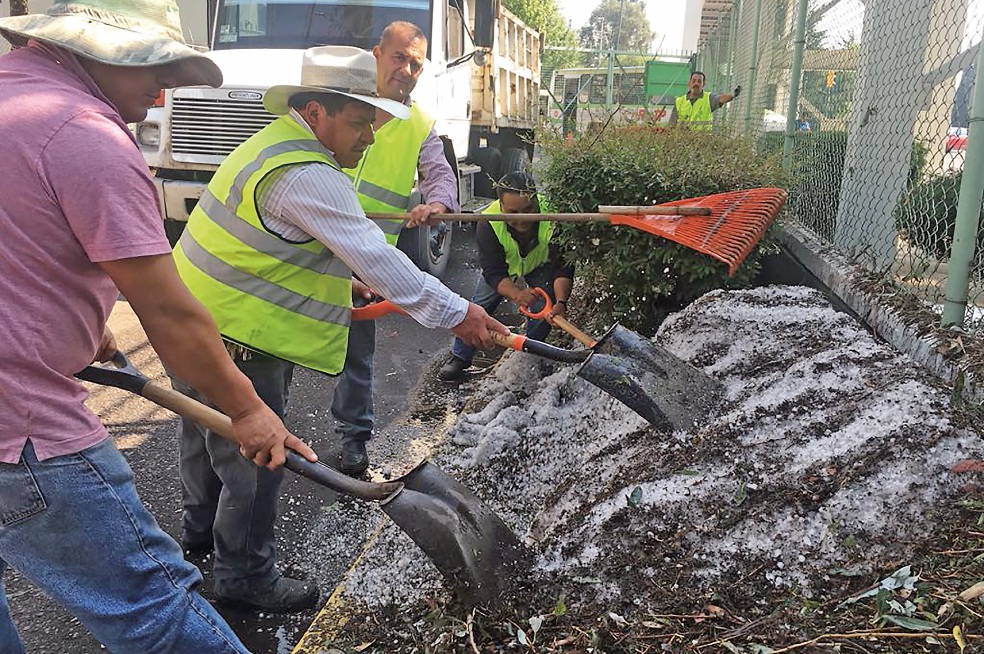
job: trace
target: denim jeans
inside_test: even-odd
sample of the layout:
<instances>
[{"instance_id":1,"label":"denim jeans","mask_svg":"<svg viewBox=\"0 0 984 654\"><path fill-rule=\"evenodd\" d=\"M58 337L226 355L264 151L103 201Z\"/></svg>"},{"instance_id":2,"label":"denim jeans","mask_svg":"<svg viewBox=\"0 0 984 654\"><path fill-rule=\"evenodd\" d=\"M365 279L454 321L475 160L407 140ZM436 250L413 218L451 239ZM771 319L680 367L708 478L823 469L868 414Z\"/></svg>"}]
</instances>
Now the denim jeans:
<instances>
[{"instance_id":1,"label":"denim jeans","mask_svg":"<svg viewBox=\"0 0 984 654\"><path fill-rule=\"evenodd\" d=\"M252 587L262 587L278 577L274 527L277 515L279 492L284 473L282 468L274 471L258 466L240 454L239 446L190 420L182 419L179 426L180 472L183 494L183 538L189 543L214 543L213 573L216 593L229 596L240 595ZM284 417L294 365L289 362L252 352L245 360L237 358L236 365L252 382L259 397L280 417ZM181 381L172 378L172 384L176 390L200 400L205 399Z\"/></svg>"},{"instance_id":2,"label":"denim jeans","mask_svg":"<svg viewBox=\"0 0 984 654\"><path fill-rule=\"evenodd\" d=\"M480 275L471 301L484 309L491 316L505 298L487 284L484 277ZM555 297L553 289L552 279L547 279L546 266L541 266L527 275L526 281L529 286L543 289L553 301ZM550 333L551 325L545 320L527 319L526 335L535 340L543 340ZM454 338L451 354L470 365L477 349L458 338Z\"/></svg>"},{"instance_id":3,"label":"denim jeans","mask_svg":"<svg viewBox=\"0 0 984 654\"><path fill-rule=\"evenodd\" d=\"M202 578L196 567L184 561L180 546L163 531L138 498L131 469L110 439L77 453L39 462L29 441L18 464L0 464L0 574L9 564L78 618L103 645L114 654L166 652L249 653L220 616L195 590ZM4 600L0 605L0 650L6 654L21 654L24 650Z\"/></svg>"},{"instance_id":4,"label":"denim jeans","mask_svg":"<svg viewBox=\"0 0 984 654\"><path fill-rule=\"evenodd\" d=\"M375 345L375 321L352 321L349 332L348 347L343 371L339 378L333 394L331 412L338 424L336 432L340 434L343 441L348 439L365 441L371 437L374 421L372 388L373 360Z\"/></svg>"}]
</instances>

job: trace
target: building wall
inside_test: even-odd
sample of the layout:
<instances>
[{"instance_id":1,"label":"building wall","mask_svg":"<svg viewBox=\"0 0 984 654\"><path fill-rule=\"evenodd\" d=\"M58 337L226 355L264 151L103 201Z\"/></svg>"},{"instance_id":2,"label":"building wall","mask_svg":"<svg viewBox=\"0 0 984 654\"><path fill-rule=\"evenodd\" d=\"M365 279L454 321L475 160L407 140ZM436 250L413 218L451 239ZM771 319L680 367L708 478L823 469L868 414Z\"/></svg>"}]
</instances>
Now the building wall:
<instances>
[{"instance_id":1,"label":"building wall","mask_svg":"<svg viewBox=\"0 0 984 654\"><path fill-rule=\"evenodd\" d=\"M701 22L704 0L687 0L685 11L684 24L684 32L682 46L682 52L696 52L698 48L698 44L700 35Z\"/></svg>"},{"instance_id":2,"label":"building wall","mask_svg":"<svg viewBox=\"0 0 984 654\"><path fill-rule=\"evenodd\" d=\"M208 34L210 29L207 18L207 3L202 0L177 0L180 12L184 36L188 43L205 48L208 44ZM52 4L52 0L28 0L28 7L31 13L44 13ZM9 16L10 6L10 0L0 0L0 18ZM4 53L9 50L10 44L4 39L0 37L0 54Z\"/></svg>"}]
</instances>

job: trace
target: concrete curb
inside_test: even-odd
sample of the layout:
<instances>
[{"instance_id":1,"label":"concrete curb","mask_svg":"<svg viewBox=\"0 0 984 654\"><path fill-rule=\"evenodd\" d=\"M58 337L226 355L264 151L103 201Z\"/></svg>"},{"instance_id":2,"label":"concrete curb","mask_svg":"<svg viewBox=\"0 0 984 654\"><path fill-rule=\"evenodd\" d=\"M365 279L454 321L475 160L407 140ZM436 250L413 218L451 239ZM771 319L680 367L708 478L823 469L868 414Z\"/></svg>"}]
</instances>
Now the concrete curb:
<instances>
[{"instance_id":1,"label":"concrete curb","mask_svg":"<svg viewBox=\"0 0 984 654\"><path fill-rule=\"evenodd\" d=\"M876 298L858 288L853 282L864 271L830 246L822 243L799 226L786 224L779 232L778 239L788 254L817 279L819 283L851 309L874 333L927 369L949 385L954 386L962 381L961 397L966 401L984 405L984 385L963 362L950 359L939 353L938 348L945 343L934 334L926 332L931 326L908 321L895 310L879 305Z\"/></svg>"}]
</instances>

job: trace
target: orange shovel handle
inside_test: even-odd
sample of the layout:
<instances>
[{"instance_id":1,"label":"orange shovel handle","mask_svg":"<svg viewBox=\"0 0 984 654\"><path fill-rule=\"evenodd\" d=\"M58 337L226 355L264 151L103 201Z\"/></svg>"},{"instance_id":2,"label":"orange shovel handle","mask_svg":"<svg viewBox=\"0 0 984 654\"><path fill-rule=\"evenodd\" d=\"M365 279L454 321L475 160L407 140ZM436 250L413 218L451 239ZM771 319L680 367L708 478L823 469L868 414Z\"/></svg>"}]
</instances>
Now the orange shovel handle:
<instances>
[{"instance_id":1,"label":"orange shovel handle","mask_svg":"<svg viewBox=\"0 0 984 654\"><path fill-rule=\"evenodd\" d=\"M373 320L392 313L397 313L407 315L407 312L397 305L387 300L372 303L361 307L354 307L352 310L352 321L362 321Z\"/></svg>"}]
</instances>

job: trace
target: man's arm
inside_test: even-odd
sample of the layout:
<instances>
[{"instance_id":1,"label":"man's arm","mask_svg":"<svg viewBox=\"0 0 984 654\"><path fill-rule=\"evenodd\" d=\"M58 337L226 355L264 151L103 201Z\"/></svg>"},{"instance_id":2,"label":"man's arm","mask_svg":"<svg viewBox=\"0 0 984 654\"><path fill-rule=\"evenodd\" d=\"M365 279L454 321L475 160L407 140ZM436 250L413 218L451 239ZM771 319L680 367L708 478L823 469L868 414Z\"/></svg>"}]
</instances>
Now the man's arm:
<instances>
[{"instance_id":1,"label":"man's arm","mask_svg":"<svg viewBox=\"0 0 984 654\"><path fill-rule=\"evenodd\" d=\"M414 227L424 223L435 214L446 213L456 213L460 211L457 197L458 193L458 181L451 166L444 155L444 144L433 128L421 147L418 160L419 184L425 203L418 205L410 210L410 218L406 223L408 227Z\"/></svg>"},{"instance_id":2,"label":"man's arm","mask_svg":"<svg viewBox=\"0 0 984 654\"><path fill-rule=\"evenodd\" d=\"M492 345L490 330L505 334L509 332L502 324L488 316L482 309L453 292L432 276L422 272L399 250L388 245L380 228L366 217L358 202L350 179L343 173L323 164L308 164L289 168L279 179L272 180L267 190L260 197L261 212L266 217L294 225L322 243L349 266L354 274L380 294L404 309L418 322L427 327L445 327L470 344ZM279 203L266 202L264 198L279 198Z\"/></svg>"},{"instance_id":3,"label":"man's arm","mask_svg":"<svg viewBox=\"0 0 984 654\"><path fill-rule=\"evenodd\" d=\"M280 419L257 396L250 381L236 367L225 349L211 315L191 294L181 280L170 255L155 255L103 262L99 264L112 279L135 311L152 345L170 372L206 396L232 419L234 432L242 453L256 463L274 469L285 462L285 447L295 450L309 460L316 461L317 457L311 448L287 430Z\"/></svg>"}]
</instances>

